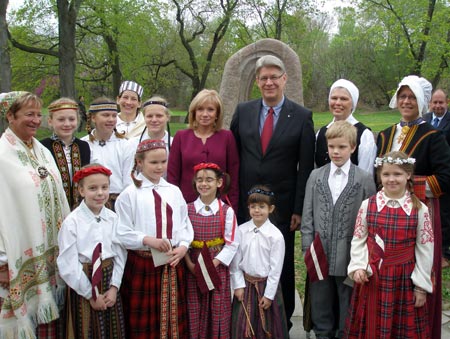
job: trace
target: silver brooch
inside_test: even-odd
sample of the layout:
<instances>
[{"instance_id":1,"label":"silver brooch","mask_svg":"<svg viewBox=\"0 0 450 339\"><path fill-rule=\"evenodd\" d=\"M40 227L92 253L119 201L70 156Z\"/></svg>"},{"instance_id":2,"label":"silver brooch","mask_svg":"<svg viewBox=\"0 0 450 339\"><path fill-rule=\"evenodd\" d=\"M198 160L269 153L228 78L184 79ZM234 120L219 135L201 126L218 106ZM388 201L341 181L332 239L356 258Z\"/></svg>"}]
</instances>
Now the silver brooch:
<instances>
[{"instance_id":1,"label":"silver brooch","mask_svg":"<svg viewBox=\"0 0 450 339\"><path fill-rule=\"evenodd\" d=\"M49 173L47 169L43 166L39 166L37 169L38 174L41 179L45 179L48 175Z\"/></svg>"},{"instance_id":2,"label":"silver brooch","mask_svg":"<svg viewBox=\"0 0 450 339\"><path fill-rule=\"evenodd\" d=\"M102 147L106 145L106 141L104 140L99 140L99 145Z\"/></svg>"}]
</instances>

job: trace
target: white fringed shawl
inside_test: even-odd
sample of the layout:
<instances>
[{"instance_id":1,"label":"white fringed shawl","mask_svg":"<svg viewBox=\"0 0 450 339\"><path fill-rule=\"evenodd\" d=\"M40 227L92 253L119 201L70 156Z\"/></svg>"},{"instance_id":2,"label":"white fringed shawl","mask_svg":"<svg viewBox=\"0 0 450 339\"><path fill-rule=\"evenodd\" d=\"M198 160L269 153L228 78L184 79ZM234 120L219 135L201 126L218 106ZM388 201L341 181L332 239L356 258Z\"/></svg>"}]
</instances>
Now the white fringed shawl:
<instances>
[{"instance_id":1,"label":"white fringed shawl","mask_svg":"<svg viewBox=\"0 0 450 339\"><path fill-rule=\"evenodd\" d=\"M1 306L0 315L0 338L35 338L35 329L38 324L51 322L59 317L58 307L63 301L64 285L57 272L56 259L58 255L57 234L64 218L70 211L62 186L60 174L50 152L35 139L33 139L33 152L8 128L0 139L0 265L8 264L10 279L9 290L0 287ZM45 178L39 177L37 169L40 165L48 169L49 175Z\"/></svg>"}]
</instances>

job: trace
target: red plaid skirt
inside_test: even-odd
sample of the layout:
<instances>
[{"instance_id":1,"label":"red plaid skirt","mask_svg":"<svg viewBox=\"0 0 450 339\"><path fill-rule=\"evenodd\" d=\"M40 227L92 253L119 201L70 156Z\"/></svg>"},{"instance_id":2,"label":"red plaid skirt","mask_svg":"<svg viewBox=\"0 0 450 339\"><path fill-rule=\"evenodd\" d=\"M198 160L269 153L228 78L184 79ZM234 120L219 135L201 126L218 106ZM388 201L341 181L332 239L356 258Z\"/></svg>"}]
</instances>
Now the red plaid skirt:
<instances>
[{"instance_id":1,"label":"red plaid skirt","mask_svg":"<svg viewBox=\"0 0 450 339\"><path fill-rule=\"evenodd\" d=\"M199 290L195 276L191 272L187 272L187 298L189 306L188 314L189 318L190 339L217 339L221 338L226 339L230 338L231 324L231 300L230 275L228 267L220 265L216 268L221 280L221 288L213 290L206 294L201 294ZM196 265L200 250L191 249L191 258ZM212 259L219 251L209 249Z\"/></svg>"},{"instance_id":2,"label":"red plaid skirt","mask_svg":"<svg viewBox=\"0 0 450 339\"><path fill-rule=\"evenodd\" d=\"M124 272L121 291L125 319L126 335L128 339L160 339L160 335L162 322L161 315L162 280L164 268L169 265L160 266L155 268L151 257L144 257L140 256L134 251L128 251L128 257ZM169 322L167 339L188 339L189 337L186 305L185 274L184 261L182 261L174 268L176 271L176 291L170 291L176 293L177 309L172 311L176 312L177 325L175 329Z\"/></svg>"}]
</instances>

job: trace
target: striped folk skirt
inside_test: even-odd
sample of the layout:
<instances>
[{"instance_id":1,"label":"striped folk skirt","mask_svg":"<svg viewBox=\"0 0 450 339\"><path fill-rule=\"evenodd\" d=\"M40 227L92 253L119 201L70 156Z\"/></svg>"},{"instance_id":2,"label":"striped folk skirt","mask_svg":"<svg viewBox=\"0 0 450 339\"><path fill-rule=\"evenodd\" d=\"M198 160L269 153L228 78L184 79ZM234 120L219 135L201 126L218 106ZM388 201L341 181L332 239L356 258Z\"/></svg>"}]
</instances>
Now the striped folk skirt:
<instances>
[{"instance_id":1,"label":"striped folk skirt","mask_svg":"<svg viewBox=\"0 0 450 339\"><path fill-rule=\"evenodd\" d=\"M66 337L70 339L74 338L79 339L120 339L125 338L125 329L121 295L118 290L115 305L104 311L97 311L91 308L89 301L83 297L77 294L73 289L68 290L67 310ZM103 279L100 293L105 293L109 288L114 266L112 259L107 259L102 262L102 267ZM89 278L92 274L92 264L84 264L83 269Z\"/></svg>"},{"instance_id":2,"label":"striped folk skirt","mask_svg":"<svg viewBox=\"0 0 450 339\"><path fill-rule=\"evenodd\" d=\"M280 283L278 286L276 294L270 307L266 310L260 309L258 305L259 301L264 295L266 283L266 279L253 278L246 275L246 285L244 293L244 298L243 302L239 302L236 298L233 299L232 322L232 338L236 339L251 338L263 339L268 338L289 338L289 332L287 326L287 322L282 293ZM254 336L251 334L253 329Z\"/></svg>"},{"instance_id":3,"label":"striped folk skirt","mask_svg":"<svg viewBox=\"0 0 450 339\"><path fill-rule=\"evenodd\" d=\"M162 338L173 339L188 339L189 335L186 302L185 271L183 260L174 269L168 265L155 267L149 251L144 257L143 252L129 250L121 287L124 309L127 339L158 339Z\"/></svg>"}]
</instances>

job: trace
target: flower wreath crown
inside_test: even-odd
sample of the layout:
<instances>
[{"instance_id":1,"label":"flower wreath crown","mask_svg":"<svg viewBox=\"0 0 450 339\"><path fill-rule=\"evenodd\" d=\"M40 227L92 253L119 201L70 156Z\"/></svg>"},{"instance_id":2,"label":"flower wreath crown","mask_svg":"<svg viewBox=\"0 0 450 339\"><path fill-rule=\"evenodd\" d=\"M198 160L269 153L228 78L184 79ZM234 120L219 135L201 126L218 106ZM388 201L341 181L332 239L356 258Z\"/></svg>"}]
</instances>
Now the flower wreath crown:
<instances>
[{"instance_id":1,"label":"flower wreath crown","mask_svg":"<svg viewBox=\"0 0 450 339\"><path fill-rule=\"evenodd\" d=\"M374 167L376 168L381 166L385 163L390 164L400 165L409 164L413 164L417 161L416 160L415 158L409 158L405 159L399 158L395 158L388 156L390 157L382 157L384 158L377 157L375 160Z\"/></svg>"}]
</instances>

